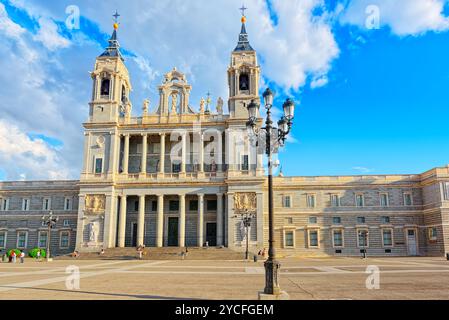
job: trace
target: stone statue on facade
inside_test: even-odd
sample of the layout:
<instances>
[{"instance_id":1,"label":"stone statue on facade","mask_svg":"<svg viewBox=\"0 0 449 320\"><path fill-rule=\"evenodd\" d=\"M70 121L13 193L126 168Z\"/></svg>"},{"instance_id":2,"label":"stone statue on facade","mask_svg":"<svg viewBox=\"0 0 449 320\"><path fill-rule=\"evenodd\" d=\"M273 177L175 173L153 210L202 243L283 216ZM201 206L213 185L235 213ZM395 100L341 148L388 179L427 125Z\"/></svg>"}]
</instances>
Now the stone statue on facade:
<instances>
[{"instance_id":1,"label":"stone statue on facade","mask_svg":"<svg viewBox=\"0 0 449 320\"><path fill-rule=\"evenodd\" d=\"M148 113L150 102L150 100L149 99L145 99L143 103L143 114L145 117Z\"/></svg>"},{"instance_id":2,"label":"stone statue on facade","mask_svg":"<svg viewBox=\"0 0 449 320\"><path fill-rule=\"evenodd\" d=\"M90 223L89 226L89 242L97 242L97 231L96 224L94 223Z\"/></svg>"},{"instance_id":3,"label":"stone statue on facade","mask_svg":"<svg viewBox=\"0 0 449 320\"><path fill-rule=\"evenodd\" d=\"M174 114L178 113L177 112L177 101L178 97L177 93L172 93L171 97L172 97L171 113Z\"/></svg>"},{"instance_id":4,"label":"stone statue on facade","mask_svg":"<svg viewBox=\"0 0 449 320\"><path fill-rule=\"evenodd\" d=\"M217 101L217 105L216 109L218 114L221 115L223 114L223 108L224 102L222 98L220 96Z\"/></svg>"},{"instance_id":5,"label":"stone statue on facade","mask_svg":"<svg viewBox=\"0 0 449 320\"><path fill-rule=\"evenodd\" d=\"M205 104L206 102L204 98L201 98L200 103L200 114L204 114L205 110Z\"/></svg>"}]
</instances>

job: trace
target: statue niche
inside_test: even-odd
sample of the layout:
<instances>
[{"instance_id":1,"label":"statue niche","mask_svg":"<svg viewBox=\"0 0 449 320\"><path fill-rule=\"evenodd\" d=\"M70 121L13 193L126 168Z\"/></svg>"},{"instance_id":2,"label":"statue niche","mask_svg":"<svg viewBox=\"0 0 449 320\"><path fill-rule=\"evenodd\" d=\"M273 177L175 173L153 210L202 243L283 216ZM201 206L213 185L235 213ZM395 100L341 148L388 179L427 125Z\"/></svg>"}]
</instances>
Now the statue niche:
<instances>
[{"instance_id":1,"label":"statue niche","mask_svg":"<svg viewBox=\"0 0 449 320\"><path fill-rule=\"evenodd\" d=\"M175 68L165 75L162 85L158 86L160 97L159 106L156 112L157 115L167 116L170 114L192 114L194 113L192 109L189 105L189 98L192 87L187 82L185 75Z\"/></svg>"}]
</instances>

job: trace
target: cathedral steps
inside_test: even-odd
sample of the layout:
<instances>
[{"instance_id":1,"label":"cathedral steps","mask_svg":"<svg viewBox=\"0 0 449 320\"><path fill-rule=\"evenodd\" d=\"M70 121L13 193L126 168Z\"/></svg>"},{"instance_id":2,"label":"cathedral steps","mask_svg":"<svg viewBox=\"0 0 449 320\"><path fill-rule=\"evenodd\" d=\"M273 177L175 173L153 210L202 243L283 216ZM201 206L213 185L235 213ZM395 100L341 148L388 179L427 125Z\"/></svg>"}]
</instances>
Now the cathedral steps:
<instances>
[{"instance_id":1,"label":"cathedral steps","mask_svg":"<svg viewBox=\"0 0 449 320\"><path fill-rule=\"evenodd\" d=\"M172 247L156 248L150 247L152 248L145 248L142 256L142 260L211 260L244 260L244 253L240 252L237 252L227 248L214 248L216 247L203 248L191 247L187 248L188 252L184 255L186 248ZM98 252L92 253L81 253L78 258L73 258L70 256L60 256L54 259L101 260L137 260L139 255L136 248L112 248L110 249L106 249L104 254L100 255Z\"/></svg>"}]
</instances>

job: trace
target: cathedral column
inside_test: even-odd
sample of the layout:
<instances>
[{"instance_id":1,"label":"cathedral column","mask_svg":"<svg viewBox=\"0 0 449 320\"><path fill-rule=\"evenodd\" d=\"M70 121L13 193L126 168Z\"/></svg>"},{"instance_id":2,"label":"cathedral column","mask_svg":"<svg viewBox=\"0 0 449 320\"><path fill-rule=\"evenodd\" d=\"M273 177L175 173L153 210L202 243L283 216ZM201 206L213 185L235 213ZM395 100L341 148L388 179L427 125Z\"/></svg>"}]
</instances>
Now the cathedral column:
<instances>
[{"instance_id":1,"label":"cathedral column","mask_svg":"<svg viewBox=\"0 0 449 320\"><path fill-rule=\"evenodd\" d=\"M130 140L130 136L129 134L125 134L124 154L123 165L123 172L124 174L128 174L129 158L129 150Z\"/></svg>"},{"instance_id":2,"label":"cathedral column","mask_svg":"<svg viewBox=\"0 0 449 320\"><path fill-rule=\"evenodd\" d=\"M202 173L204 172L204 137L202 133L199 133L199 172Z\"/></svg>"},{"instance_id":3,"label":"cathedral column","mask_svg":"<svg viewBox=\"0 0 449 320\"><path fill-rule=\"evenodd\" d=\"M157 247L163 247L163 236L164 216L164 195L158 195L157 212Z\"/></svg>"},{"instance_id":4,"label":"cathedral column","mask_svg":"<svg viewBox=\"0 0 449 320\"><path fill-rule=\"evenodd\" d=\"M118 246L121 248L125 247L125 241L126 225L126 221L127 201L127 197L128 196L125 195L121 196L120 207L119 225L118 232Z\"/></svg>"},{"instance_id":5,"label":"cathedral column","mask_svg":"<svg viewBox=\"0 0 449 320\"><path fill-rule=\"evenodd\" d=\"M223 194L219 193L217 195L217 221L216 219L217 225L217 246L222 246L223 244L223 198Z\"/></svg>"},{"instance_id":6,"label":"cathedral column","mask_svg":"<svg viewBox=\"0 0 449 320\"><path fill-rule=\"evenodd\" d=\"M180 172L183 173L187 172L186 171L186 162L187 146L187 142L186 144L187 138L187 133L183 133L182 138L182 155L181 164L181 168Z\"/></svg>"},{"instance_id":7,"label":"cathedral column","mask_svg":"<svg viewBox=\"0 0 449 320\"><path fill-rule=\"evenodd\" d=\"M141 167L141 172L142 174L146 174L147 170L146 171L147 165L147 156L148 140L148 136L147 134L143 134L142 137L142 148Z\"/></svg>"},{"instance_id":8,"label":"cathedral column","mask_svg":"<svg viewBox=\"0 0 449 320\"><path fill-rule=\"evenodd\" d=\"M159 168L159 172L160 174L164 174L165 170L165 137L166 139L165 133L161 133L160 135L161 139L160 144L160 153Z\"/></svg>"},{"instance_id":9,"label":"cathedral column","mask_svg":"<svg viewBox=\"0 0 449 320\"><path fill-rule=\"evenodd\" d=\"M185 247L185 229L186 223L185 200L186 196L184 194L179 196L179 242L178 240L179 247Z\"/></svg>"},{"instance_id":10,"label":"cathedral column","mask_svg":"<svg viewBox=\"0 0 449 320\"><path fill-rule=\"evenodd\" d=\"M137 245L144 245L144 235L145 215L145 195L141 195L139 198L139 209L138 218L137 237Z\"/></svg>"},{"instance_id":11,"label":"cathedral column","mask_svg":"<svg viewBox=\"0 0 449 320\"><path fill-rule=\"evenodd\" d=\"M199 247L203 247L204 239L203 240L204 220L204 195L202 194L198 194L198 215L197 234L197 246Z\"/></svg>"}]
</instances>

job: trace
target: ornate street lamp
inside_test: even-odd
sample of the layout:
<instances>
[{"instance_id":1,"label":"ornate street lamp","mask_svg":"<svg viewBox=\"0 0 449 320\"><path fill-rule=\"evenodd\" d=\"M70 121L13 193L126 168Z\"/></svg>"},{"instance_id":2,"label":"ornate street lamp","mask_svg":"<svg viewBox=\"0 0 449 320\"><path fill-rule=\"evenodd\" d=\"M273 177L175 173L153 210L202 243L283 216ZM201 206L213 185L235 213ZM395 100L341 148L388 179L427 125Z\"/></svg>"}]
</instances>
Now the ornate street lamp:
<instances>
[{"instance_id":1,"label":"ornate street lamp","mask_svg":"<svg viewBox=\"0 0 449 320\"><path fill-rule=\"evenodd\" d=\"M59 217L57 216L53 216L53 212L51 210L47 216L42 216L42 220L44 225L47 225L48 228L47 235L46 262L50 261L50 249L51 233L51 229L55 226L59 219Z\"/></svg>"},{"instance_id":2,"label":"ornate street lamp","mask_svg":"<svg viewBox=\"0 0 449 320\"><path fill-rule=\"evenodd\" d=\"M249 233L249 229L251 226L252 219L256 218L256 214L247 210L243 212L242 211L239 215L235 215L234 218L241 218L241 220L245 228L246 247L245 256L245 260L249 260L249 239L250 235Z\"/></svg>"},{"instance_id":3,"label":"ornate street lamp","mask_svg":"<svg viewBox=\"0 0 449 320\"><path fill-rule=\"evenodd\" d=\"M272 154L277 152L280 147L284 146L287 137L291 130L293 124L295 104L291 99L287 99L283 105L284 116L278 121L278 128L273 126L273 121L271 115L271 111L274 99L274 95L268 87L263 94L265 106L267 113L265 123L265 127L257 128L257 112L260 106L253 100L247 107L249 115L249 119L247 125L251 135L256 138L257 146L259 141L263 142L263 138L265 138L265 152L268 157L268 182L269 222L269 256L265 264L265 274L266 278L264 294L273 295L279 295L281 292L279 284L279 274L280 264L276 259L274 229L274 213L273 190L273 168L274 164L272 158Z\"/></svg>"}]
</instances>

